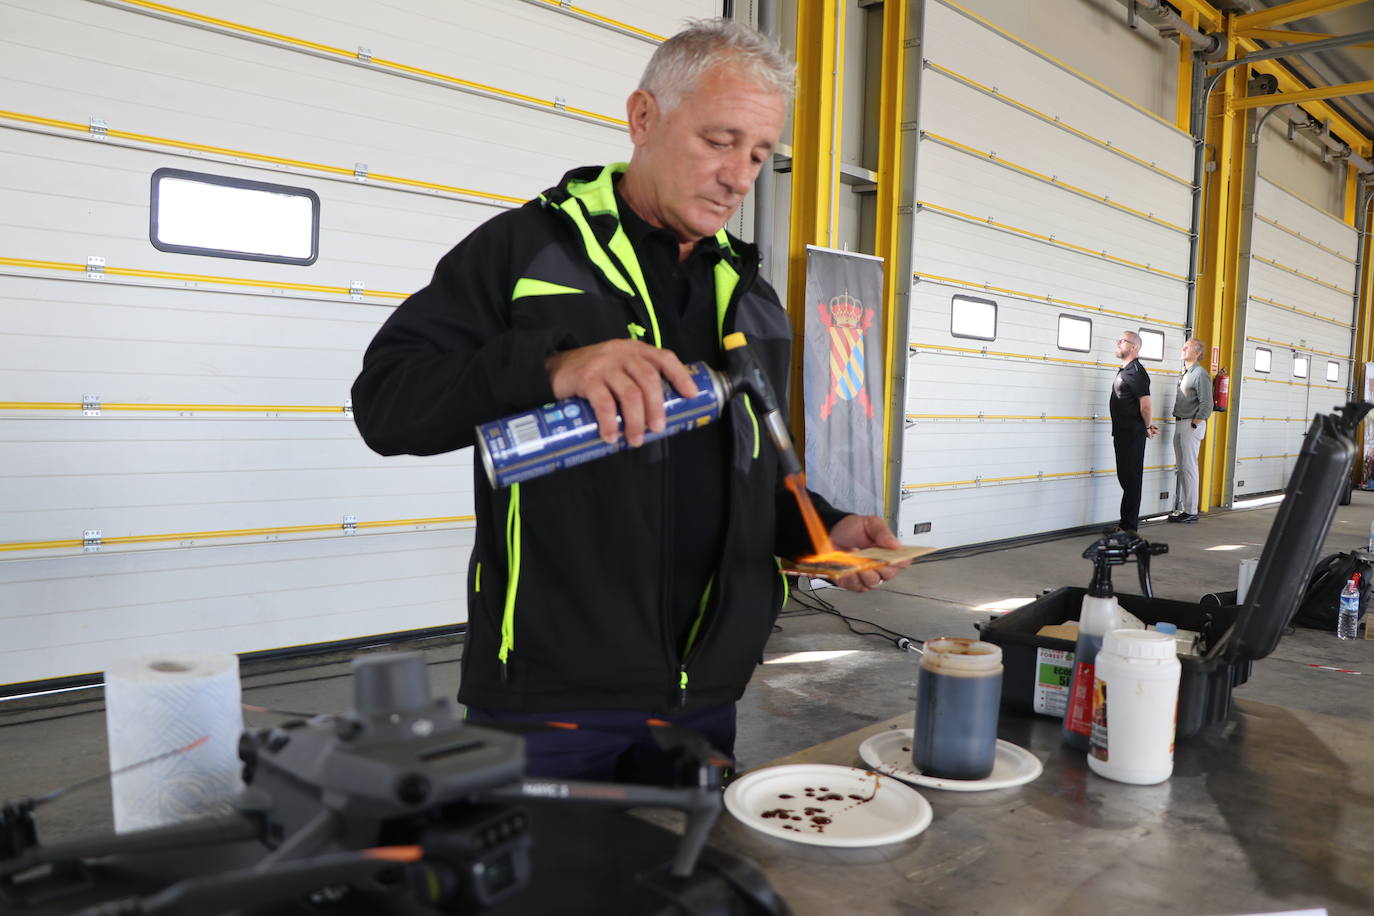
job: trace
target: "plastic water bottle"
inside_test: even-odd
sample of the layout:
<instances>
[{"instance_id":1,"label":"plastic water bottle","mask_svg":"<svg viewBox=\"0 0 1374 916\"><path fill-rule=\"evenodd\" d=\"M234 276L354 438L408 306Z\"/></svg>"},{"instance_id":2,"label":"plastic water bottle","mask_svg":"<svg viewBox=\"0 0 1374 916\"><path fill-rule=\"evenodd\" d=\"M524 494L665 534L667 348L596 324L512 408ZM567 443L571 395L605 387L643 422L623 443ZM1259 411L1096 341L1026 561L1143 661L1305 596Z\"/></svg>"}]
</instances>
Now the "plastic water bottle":
<instances>
[{"instance_id":1,"label":"plastic water bottle","mask_svg":"<svg viewBox=\"0 0 1374 916\"><path fill-rule=\"evenodd\" d=\"M1374 522L1371 522L1368 546L1368 551L1370 554L1374 554Z\"/></svg>"},{"instance_id":2,"label":"plastic water bottle","mask_svg":"<svg viewBox=\"0 0 1374 916\"><path fill-rule=\"evenodd\" d=\"M1360 576L1358 572L1348 580L1340 595L1339 604L1339 613L1337 627L1337 636L1342 639L1355 639L1357 635L1360 599L1358 584Z\"/></svg>"}]
</instances>

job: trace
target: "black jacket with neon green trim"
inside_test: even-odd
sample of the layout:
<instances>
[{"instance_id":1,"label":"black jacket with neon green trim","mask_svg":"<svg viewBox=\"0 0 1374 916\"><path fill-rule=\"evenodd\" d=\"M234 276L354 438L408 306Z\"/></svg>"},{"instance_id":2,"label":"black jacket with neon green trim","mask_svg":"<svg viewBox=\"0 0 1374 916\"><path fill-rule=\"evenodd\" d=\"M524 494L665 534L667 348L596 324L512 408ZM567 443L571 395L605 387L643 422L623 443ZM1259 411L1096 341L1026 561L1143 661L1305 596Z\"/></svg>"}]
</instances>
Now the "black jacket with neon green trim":
<instances>
[{"instance_id":1,"label":"black jacket with neon green trim","mask_svg":"<svg viewBox=\"0 0 1374 916\"><path fill-rule=\"evenodd\" d=\"M671 438L501 490L492 490L478 462L473 462L478 535L468 575L469 620L459 699L468 704L510 710L629 709L660 712L731 702L743 694L785 595L774 557L809 552L795 503L778 479L776 455L748 398L736 397L724 411L731 448L726 535L722 559L686 648L675 645L670 619L672 503L670 485L685 475L674 467ZM540 198L483 224L442 259L430 284L407 299L384 324L368 349L352 394L356 422L368 445L381 454L435 454L473 445L475 425L554 400L543 361L553 352L634 335L656 343L657 320L617 214L611 179L624 165L574 170ZM779 394L785 397L791 343L789 321L770 286L757 276L757 250L722 232L700 243L722 247L715 279L719 333L743 332ZM818 499L817 508L828 527L844 515Z\"/></svg>"}]
</instances>

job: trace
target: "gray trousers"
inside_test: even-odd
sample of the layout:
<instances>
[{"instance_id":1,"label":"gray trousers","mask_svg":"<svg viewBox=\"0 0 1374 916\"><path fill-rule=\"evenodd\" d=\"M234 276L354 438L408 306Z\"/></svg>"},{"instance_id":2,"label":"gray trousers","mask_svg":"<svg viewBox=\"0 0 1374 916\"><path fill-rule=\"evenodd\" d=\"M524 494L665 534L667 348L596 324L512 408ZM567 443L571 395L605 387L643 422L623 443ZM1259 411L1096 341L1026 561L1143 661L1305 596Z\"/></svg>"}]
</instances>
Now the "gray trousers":
<instances>
[{"instance_id":1,"label":"gray trousers","mask_svg":"<svg viewBox=\"0 0 1374 916\"><path fill-rule=\"evenodd\" d=\"M1199 494L1199 473L1198 458L1200 445L1206 432L1206 421L1199 421L1196 429L1191 428L1189 419L1178 419L1175 423L1174 450L1178 473L1176 491L1176 507L1182 512L1192 515L1198 514Z\"/></svg>"}]
</instances>

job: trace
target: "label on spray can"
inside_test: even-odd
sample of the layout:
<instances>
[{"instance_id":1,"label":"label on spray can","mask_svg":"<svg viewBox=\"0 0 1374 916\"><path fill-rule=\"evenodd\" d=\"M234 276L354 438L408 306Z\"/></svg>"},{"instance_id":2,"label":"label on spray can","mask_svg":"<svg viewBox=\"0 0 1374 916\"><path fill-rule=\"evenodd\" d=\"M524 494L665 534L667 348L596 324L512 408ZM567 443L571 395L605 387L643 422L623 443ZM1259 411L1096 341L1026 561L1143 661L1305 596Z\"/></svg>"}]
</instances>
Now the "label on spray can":
<instances>
[{"instance_id":1,"label":"label on spray can","mask_svg":"<svg viewBox=\"0 0 1374 916\"><path fill-rule=\"evenodd\" d=\"M625 449L628 445L622 433L614 444L601 439L593 410L589 402L581 398L568 398L479 425L476 446L490 482L499 488L588 462ZM722 375L700 361L685 367L697 385L698 395L686 399L664 380L665 429L657 433L646 430L643 441L650 442L711 423L719 418L728 393L728 387Z\"/></svg>"}]
</instances>

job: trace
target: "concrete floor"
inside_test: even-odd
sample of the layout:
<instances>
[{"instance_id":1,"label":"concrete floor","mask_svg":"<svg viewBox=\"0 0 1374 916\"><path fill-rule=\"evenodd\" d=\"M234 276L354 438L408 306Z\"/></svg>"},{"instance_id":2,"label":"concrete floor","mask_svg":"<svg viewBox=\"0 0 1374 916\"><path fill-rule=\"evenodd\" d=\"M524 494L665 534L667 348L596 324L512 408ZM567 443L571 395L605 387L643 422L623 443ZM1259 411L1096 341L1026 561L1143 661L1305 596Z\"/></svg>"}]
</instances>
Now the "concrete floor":
<instances>
[{"instance_id":1,"label":"concrete floor","mask_svg":"<svg viewBox=\"0 0 1374 916\"><path fill-rule=\"evenodd\" d=\"M899 651L888 638L850 633L842 619L795 604L785 611L740 710L739 764L742 769L761 765L913 709L916 655ZM856 595L825 587L814 595L846 613L920 640L945 635L975 635L974 625L1003 609L1061 585L1086 585L1091 567L1080 555L1093 536L1077 537L944 557L915 565L877 592ZM39 794L103 773L107 767L103 711L99 689L0 703L0 799ZM1313 713L1374 723L1374 640L1340 641L1331 633L1300 629L1284 638L1272 656L1258 664L1250 681L1235 691L1236 701L1269 704L1297 714ZM1205 593L1234 588L1239 559L1259 556L1277 507L1211 513L1196 525L1147 524L1141 531L1145 538L1170 544L1170 553L1154 560L1155 595L1193 601ZM245 703L318 713L349 708L349 655L341 654L246 663L242 671ZM39 829L45 842L75 837L109 826L108 784L95 785L45 808ZM1356 492L1352 505L1340 509L1322 553L1364 547L1374 516L1374 493ZM462 640L437 639L406 647L425 649L435 690L451 694L456 687ZM1119 591L1137 591L1134 575L1129 567L1116 575ZM247 713L248 726L275 724L277 716ZM1355 674L1319 669L1313 664L1353 670ZM815 600L803 590L801 602Z\"/></svg>"}]
</instances>

